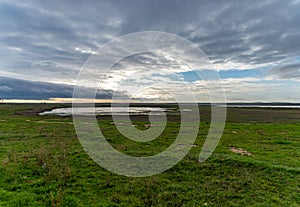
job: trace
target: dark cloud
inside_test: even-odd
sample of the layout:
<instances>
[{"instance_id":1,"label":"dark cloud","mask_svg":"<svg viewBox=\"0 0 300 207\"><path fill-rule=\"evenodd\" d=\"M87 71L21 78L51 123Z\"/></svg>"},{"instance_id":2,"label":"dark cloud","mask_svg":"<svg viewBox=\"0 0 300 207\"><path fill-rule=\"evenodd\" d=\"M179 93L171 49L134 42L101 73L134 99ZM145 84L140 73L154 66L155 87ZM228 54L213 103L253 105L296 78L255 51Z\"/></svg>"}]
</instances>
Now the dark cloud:
<instances>
[{"instance_id":1,"label":"dark cloud","mask_svg":"<svg viewBox=\"0 0 300 207\"><path fill-rule=\"evenodd\" d=\"M293 35L300 32L300 24L298 20L300 17L299 11L300 5L291 5L289 1L253 1L249 2L245 1L236 1L233 3L229 3L216 17L211 20L211 25L201 23L197 25L199 32L192 33L191 40L199 43L202 49L210 56L216 59L225 60L230 60L243 63L252 64L270 63L281 60L288 57L299 55L300 51L298 46L300 42L300 36Z\"/></svg>"},{"instance_id":2,"label":"dark cloud","mask_svg":"<svg viewBox=\"0 0 300 207\"><path fill-rule=\"evenodd\" d=\"M9 78L4 77L0 77L0 99L26 99L24 100L32 99L36 99L41 100L39 99L60 98L72 98L73 94L73 86L66 85L60 84L55 84L44 82L38 82ZM97 95L96 93L96 98L103 99L109 99L113 97L114 92L110 90L98 90ZM81 87L83 88L78 89L81 98L85 98L85 94L89 94L89 88ZM126 98L126 95L120 92L114 96L121 98ZM92 97L87 97L90 98Z\"/></svg>"},{"instance_id":3,"label":"dark cloud","mask_svg":"<svg viewBox=\"0 0 300 207\"><path fill-rule=\"evenodd\" d=\"M268 74L271 78L276 79L287 79L296 80L300 80L300 63L293 63L295 64L291 64L282 66L275 67L269 70Z\"/></svg>"}]
</instances>

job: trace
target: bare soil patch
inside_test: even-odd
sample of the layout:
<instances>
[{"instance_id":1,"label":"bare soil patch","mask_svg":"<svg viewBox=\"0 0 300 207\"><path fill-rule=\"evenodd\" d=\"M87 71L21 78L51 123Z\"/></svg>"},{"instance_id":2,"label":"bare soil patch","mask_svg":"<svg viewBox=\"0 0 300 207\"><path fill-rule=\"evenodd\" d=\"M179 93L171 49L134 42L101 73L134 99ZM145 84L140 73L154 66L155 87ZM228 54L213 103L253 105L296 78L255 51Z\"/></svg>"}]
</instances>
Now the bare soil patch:
<instances>
[{"instance_id":1,"label":"bare soil patch","mask_svg":"<svg viewBox=\"0 0 300 207\"><path fill-rule=\"evenodd\" d=\"M248 156L255 156L253 154L249 152L242 148L240 148L230 147L230 151L235 152L233 153L239 154L243 156L245 155Z\"/></svg>"}]
</instances>

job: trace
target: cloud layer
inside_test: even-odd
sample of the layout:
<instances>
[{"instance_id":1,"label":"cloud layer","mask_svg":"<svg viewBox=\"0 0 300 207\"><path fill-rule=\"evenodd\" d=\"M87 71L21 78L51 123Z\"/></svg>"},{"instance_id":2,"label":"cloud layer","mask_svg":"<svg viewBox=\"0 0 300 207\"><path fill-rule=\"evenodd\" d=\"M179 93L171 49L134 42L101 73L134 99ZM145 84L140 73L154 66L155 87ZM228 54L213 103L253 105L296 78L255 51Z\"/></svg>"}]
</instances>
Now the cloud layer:
<instances>
[{"instance_id":1,"label":"cloud layer","mask_svg":"<svg viewBox=\"0 0 300 207\"><path fill-rule=\"evenodd\" d=\"M73 86L60 84L54 84L45 82L41 82L29 81L4 77L0 77L0 99L22 99L27 100L29 99L34 100L38 99L40 100L44 99L57 98L72 98L73 94ZM114 95L114 91L110 90L98 90L95 98L104 99L110 99ZM84 94L88 93L90 89L88 88L81 87L80 92L84 99ZM119 93L116 95L120 98L127 98L126 94Z\"/></svg>"},{"instance_id":2,"label":"cloud layer","mask_svg":"<svg viewBox=\"0 0 300 207\"><path fill-rule=\"evenodd\" d=\"M300 58L300 2L293 0L258 0L232 1L190 0L186 1L172 0L163 1L159 0L147 1L149 0L113 1L94 0L83 2L78 0L70 1L36 1L0 0L0 75L5 77L21 79L31 81L40 81L61 84L73 85L80 69L90 55L96 54L97 49L116 37L130 33L149 30L154 30L170 32L186 38L194 43L202 49L217 69L228 71L225 82L235 84L237 75L243 81L252 77L260 79L262 91L257 96L262 99L275 84L284 84L281 91L288 86L297 87L296 83L300 78L299 72ZM162 67L156 58L145 57L144 61L149 61L149 69ZM244 77L240 77L238 70L247 70L260 71L255 74ZM1 80L0 93L12 93L11 88ZM113 72L114 77L125 75L131 69L123 66L121 70ZM257 88L256 81L246 82L254 94ZM173 60L171 69L175 73L182 65L176 65ZM243 90L236 92L232 99L239 99ZM113 80L105 86L115 87ZM137 81L148 81L138 77ZM102 86L109 91L114 89ZM283 98L288 100L283 91ZM130 59L133 63L138 60ZM286 80L285 84L281 81ZM172 80L171 76L167 78Z\"/></svg>"}]
</instances>

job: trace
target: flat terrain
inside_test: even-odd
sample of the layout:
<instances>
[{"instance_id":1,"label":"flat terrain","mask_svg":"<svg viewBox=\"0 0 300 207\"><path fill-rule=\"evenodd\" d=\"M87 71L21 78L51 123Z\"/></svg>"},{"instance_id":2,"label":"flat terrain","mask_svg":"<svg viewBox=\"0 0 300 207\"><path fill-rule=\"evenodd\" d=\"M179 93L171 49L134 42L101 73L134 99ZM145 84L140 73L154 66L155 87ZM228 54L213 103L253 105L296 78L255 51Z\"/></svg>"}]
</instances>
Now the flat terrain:
<instances>
[{"instance_id":1,"label":"flat terrain","mask_svg":"<svg viewBox=\"0 0 300 207\"><path fill-rule=\"evenodd\" d=\"M144 178L131 178L114 174L104 169L91 160L85 152L79 142L75 132L71 117L45 116L38 116L37 112L58 107L67 107L68 105L34 104L0 104L0 206L300 206L300 109L266 109L244 108L229 108L227 121L224 133L217 148L211 157L204 163L196 162L209 127L209 117L210 111L208 107L200 107L202 121L200 125L200 130L195 145L186 157L171 169L158 175ZM118 133L110 116L98 117L99 125L108 140L115 148L124 153L136 156L147 156L155 154L165 149L172 143L178 132L180 116L168 116L167 127L159 138L148 143L139 143L128 140ZM146 129L149 123L147 116L135 116L131 118L138 129Z\"/></svg>"}]
</instances>

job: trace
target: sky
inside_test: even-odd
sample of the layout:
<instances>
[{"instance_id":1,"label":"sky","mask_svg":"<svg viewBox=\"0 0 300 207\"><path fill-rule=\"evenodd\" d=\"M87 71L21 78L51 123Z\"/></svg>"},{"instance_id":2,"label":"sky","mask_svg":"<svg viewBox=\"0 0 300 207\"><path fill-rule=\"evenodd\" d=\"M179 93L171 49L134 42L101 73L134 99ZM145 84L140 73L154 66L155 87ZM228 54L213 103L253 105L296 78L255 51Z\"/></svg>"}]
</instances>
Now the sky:
<instances>
[{"instance_id":1,"label":"sky","mask_svg":"<svg viewBox=\"0 0 300 207\"><path fill-rule=\"evenodd\" d=\"M11 99L31 99L68 98L72 96L73 86L76 82L78 74L91 55L96 55L100 48L119 37L136 32L151 31L158 31L171 33L188 40L201 49L208 59L211 65L208 69L218 71L228 102L300 102L300 0L247 0L239 1L189 0L185 1L173 0L108 0L66 1L62 0L40 1L34 1L0 0L0 98ZM98 92L98 98L109 98L118 89L118 94L124 97L131 96L131 91L136 91L142 86L153 85L157 82L176 85L181 81L189 82L192 91L199 95L199 101L207 99L200 94L205 93L205 88L198 77L193 74L200 68L188 68L188 63L181 61L179 57L173 57L159 54L143 53L124 58L111 69L102 80ZM154 100L164 97L166 93L156 87L152 87L139 93L136 97L148 98ZM126 84L126 89L119 90L121 84Z\"/></svg>"}]
</instances>

